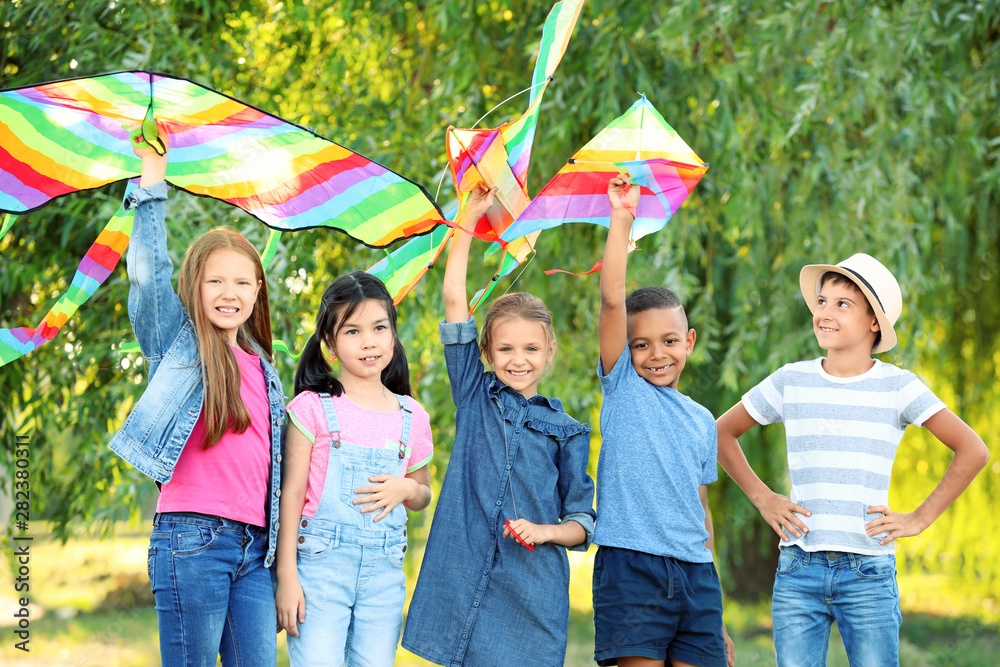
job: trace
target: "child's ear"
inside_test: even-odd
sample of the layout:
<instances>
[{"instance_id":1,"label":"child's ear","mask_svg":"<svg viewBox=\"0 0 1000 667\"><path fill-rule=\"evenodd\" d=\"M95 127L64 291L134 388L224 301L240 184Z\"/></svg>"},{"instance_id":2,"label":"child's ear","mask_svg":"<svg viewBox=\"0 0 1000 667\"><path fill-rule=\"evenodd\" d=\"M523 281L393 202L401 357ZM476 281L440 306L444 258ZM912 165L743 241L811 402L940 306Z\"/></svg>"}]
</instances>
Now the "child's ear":
<instances>
[{"instance_id":1,"label":"child's ear","mask_svg":"<svg viewBox=\"0 0 1000 667\"><path fill-rule=\"evenodd\" d=\"M880 332L880 325L877 318L873 316L873 319L871 327L871 331L874 332Z\"/></svg>"},{"instance_id":2,"label":"child's ear","mask_svg":"<svg viewBox=\"0 0 1000 667\"><path fill-rule=\"evenodd\" d=\"M556 340L550 341L548 353L546 359L546 365L552 362L557 351L558 345Z\"/></svg>"},{"instance_id":3,"label":"child's ear","mask_svg":"<svg viewBox=\"0 0 1000 667\"><path fill-rule=\"evenodd\" d=\"M691 354L693 350L695 344L696 338L696 332L693 328L688 331L686 339L686 350L687 354Z\"/></svg>"}]
</instances>

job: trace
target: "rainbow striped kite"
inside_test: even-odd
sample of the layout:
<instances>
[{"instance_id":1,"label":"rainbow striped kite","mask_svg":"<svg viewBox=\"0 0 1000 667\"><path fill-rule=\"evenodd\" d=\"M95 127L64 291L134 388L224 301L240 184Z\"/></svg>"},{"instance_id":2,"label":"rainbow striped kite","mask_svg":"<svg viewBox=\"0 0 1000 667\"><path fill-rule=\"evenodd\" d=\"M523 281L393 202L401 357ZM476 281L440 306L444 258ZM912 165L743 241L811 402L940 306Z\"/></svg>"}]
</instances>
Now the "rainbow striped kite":
<instances>
[{"instance_id":1,"label":"rainbow striped kite","mask_svg":"<svg viewBox=\"0 0 1000 667\"><path fill-rule=\"evenodd\" d=\"M0 330L0 367L36 349L53 338L84 302L88 300L116 267L129 242L133 224L133 211L126 211L121 206L115 215L107 224L83 258L72 280L70 287L57 301L43 318L38 327L18 327ZM9 225L3 225L3 233L9 229Z\"/></svg>"},{"instance_id":2,"label":"rainbow striped kite","mask_svg":"<svg viewBox=\"0 0 1000 667\"><path fill-rule=\"evenodd\" d=\"M428 233L444 220L440 210L420 185L313 132L190 81L162 74L130 71L50 83L0 92L0 214L7 219L1 233L7 233L15 215L38 209L54 198L138 176L142 163L132 152L128 136L133 126L141 126L148 142L154 142L157 124L171 136L167 181L195 195L217 198L244 209L274 230L289 231L320 227L334 228L371 247L384 247L398 240ZM70 286L37 326L0 329L0 365L6 364L52 339L65 323L113 271L130 239L132 215L120 209L83 258Z\"/></svg>"},{"instance_id":3,"label":"rainbow striped kite","mask_svg":"<svg viewBox=\"0 0 1000 667\"><path fill-rule=\"evenodd\" d=\"M609 179L625 171L640 188L640 199L632 229L632 238L637 239L663 228L701 179L708 167L642 95L627 112L609 124L571 158L509 227L501 235L501 241L511 240L568 222L581 222L599 224L606 227L610 224L611 206L607 194Z\"/></svg>"},{"instance_id":4,"label":"rainbow striped kite","mask_svg":"<svg viewBox=\"0 0 1000 667\"><path fill-rule=\"evenodd\" d=\"M554 5L545 22L533 73L527 110L515 120L494 129L463 129L449 128L446 137L450 169L459 198L459 211L464 206L469 190L481 181L497 188L496 203L489 213L478 221L473 231L481 239L498 243L501 234L530 202L526 187L527 172L542 98L565 52L582 9L584 0L563 0ZM433 244L424 239L414 239L368 270L383 278L397 304L436 261L451 237L451 230L434 234L440 242ZM491 245L485 255L490 256L503 247L501 265L490 284L476 298L477 304L488 295L498 278L509 273L533 251L537 233Z\"/></svg>"},{"instance_id":5,"label":"rainbow striped kite","mask_svg":"<svg viewBox=\"0 0 1000 667\"><path fill-rule=\"evenodd\" d=\"M0 91L0 212L19 214L41 207L56 197L126 179L140 174L141 161L133 155L128 139L130 128L152 118L170 134L171 148L166 181L193 194L216 198L240 207L273 229L291 231L320 227L334 228L369 246L382 248L398 240L426 233L444 219L436 204L420 185L318 134L188 80L157 73L129 71Z\"/></svg>"}]
</instances>

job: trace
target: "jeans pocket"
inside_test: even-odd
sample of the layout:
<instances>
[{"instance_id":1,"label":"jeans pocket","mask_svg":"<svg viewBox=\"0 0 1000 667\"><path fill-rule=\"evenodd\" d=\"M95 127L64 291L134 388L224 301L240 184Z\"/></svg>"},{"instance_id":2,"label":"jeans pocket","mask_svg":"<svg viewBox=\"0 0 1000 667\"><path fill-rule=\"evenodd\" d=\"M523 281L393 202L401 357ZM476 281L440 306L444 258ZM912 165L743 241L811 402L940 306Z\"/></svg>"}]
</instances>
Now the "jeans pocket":
<instances>
[{"instance_id":1,"label":"jeans pocket","mask_svg":"<svg viewBox=\"0 0 1000 667\"><path fill-rule=\"evenodd\" d=\"M317 558L334 549L334 539L313 534L300 533L299 541L297 544L297 555L300 560L308 560Z\"/></svg>"},{"instance_id":2,"label":"jeans pocket","mask_svg":"<svg viewBox=\"0 0 1000 667\"><path fill-rule=\"evenodd\" d=\"M894 577L896 573L895 558L892 554L883 556L868 556L862 557L856 569L858 576L867 580L882 580Z\"/></svg>"},{"instance_id":3,"label":"jeans pocket","mask_svg":"<svg viewBox=\"0 0 1000 667\"><path fill-rule=\"evenodd\" d=\"M151 588L152 587L153 571L154 561L156 553L156 547L152 545L148 546L147 567L147 574L150 581Z\"/></svg>"},{"instance_id":4,"label":"jeans pocket","mask_svg":"<svg viewBox=\"0 0 1000 667\"><path fill-rule=\"evenodd\" d=\"M175 524L172 553L176 556L185 556L199 554L211 548L221 527L215 528L209 526L193 524Z\"/></svg>"},{"instance_id":5,"label":"jeans pocket","mask_svg":"<svg viewBox=\"0 0 1000 667\"><path fill-rule=\"evenodd\" d=\"M789 574L797 570L802 562L801 558L791 553L787 549L782 549L780 552L776 575L780 575Z\"/></svg>"},{"instance_id":6,"label":"jeans pocket","mask_svg":"<svg viewBox=\"0 0 1000 667\"><path fill-rule=\"evenodd\" d=\"M404 563L405 553L407 549L407 544L406 541L391 545L388 548L388 558L391 564L398 568L402 568Z\"/></svg>"}]
</instances>

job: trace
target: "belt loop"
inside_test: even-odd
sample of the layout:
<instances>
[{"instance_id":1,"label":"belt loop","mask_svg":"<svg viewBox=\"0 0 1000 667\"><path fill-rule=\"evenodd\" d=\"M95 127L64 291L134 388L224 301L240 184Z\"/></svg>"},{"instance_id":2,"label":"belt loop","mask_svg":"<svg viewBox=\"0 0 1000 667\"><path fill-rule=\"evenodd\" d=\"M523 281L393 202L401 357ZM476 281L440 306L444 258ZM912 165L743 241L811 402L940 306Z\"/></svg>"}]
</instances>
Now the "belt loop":
<instances>
[{"instance_id":1,"label":"belt loop","mask_svg":"<svg viewBox=\"0 0 1000 667\"><path fill-rule=\"evenodd\" d=\"M333 548L335 549L339 547L341 536L341 526L337 524L334 528Z\"/></svg>"},{"instance_id":2,"label":"belt loop","mask_svg":"<svg viewBox=\"0 0 1000 667\"><path fill-rule=\"evenodd\" d=\"M674 570L677 566L675 559L667 556L668 568L668 599L673 599L674 595L675 581Z\"/></svg>"},{"instance_id":3,"label":"belt loop","mask_svg":"<svg viewBox=\"0 0 1000 667\"><path fill-rule=\"evenodd\" d=\"M159 528L160 513L156 512L154 515L152 523L154 529Z\"/></svg>"},{"instance_id":4,"label":"belt loop","mask_svg":"<svg viewBox=\"0 0 1000 667\"><path fill-rule=\"evenodd\" d=\"M858 570L864 556L851 552L846 552L850 559L851 569Z\"/></svg>"},{"instance_id":5,"label":"belt loop","mask_svg":"<svg viewBox=\"0 0 1000 667\"><path fill-rule=\"evenodd\" d=\"M799 549L803 555L804 564L808 565L811 561L813 552L810 552L800 548Z\"/></svg>"}]
</instances>

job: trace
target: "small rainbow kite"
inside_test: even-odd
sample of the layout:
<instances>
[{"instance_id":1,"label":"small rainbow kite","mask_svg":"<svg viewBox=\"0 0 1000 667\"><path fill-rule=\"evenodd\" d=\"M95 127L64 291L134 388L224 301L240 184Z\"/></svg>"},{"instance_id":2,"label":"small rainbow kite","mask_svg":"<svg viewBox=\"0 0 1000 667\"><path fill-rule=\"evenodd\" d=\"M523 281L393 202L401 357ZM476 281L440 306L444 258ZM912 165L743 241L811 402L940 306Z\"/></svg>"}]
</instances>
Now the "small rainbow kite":
<instances>
[{"instance_id":1,"label":"small rainbow kite","mask_svg":"<svg viewBox=\"0 0 1000 667\"><path fill-rule=\"evenodd\" d=\"M515 120L493 129L463 129L449 128L446 137L450 169L459 198L459 211L464 206L468 193L478 181L497 188L496 203L489 213L478 221L473 231L478 238L494 242L485 253L488 257L503 248L501 264L489 285L474 300L477 305L489 294L499 277L508 274L532 252L536 233L498 243L500 235L529 203L526 186L527 172L542 98L565 52L581 12L584 0L563 0L554 4L544 24L537 59L533 71L527 110ZM413 239L368 270L385 281L398 304L438 258L452 236L452 230L435 232L433 241L424 238Z\"/></svg>"},{"instance_id":2,"label":"small rainbow kite","mask_svg":"<svg viewBox=\"0 0 1000 667\"><path fill-rule=\"evenodd\" d=\"M572 157L500 236L501 241L509 241L569 222L593 223L607 227L610 223L611 207L607 194L609 179L626 171L641 189L631 235L634 240L662 229L677 211L708 169L708 165L695 153L642 94L627 112L610 123Z\"/></svg>"}]
</instances>

